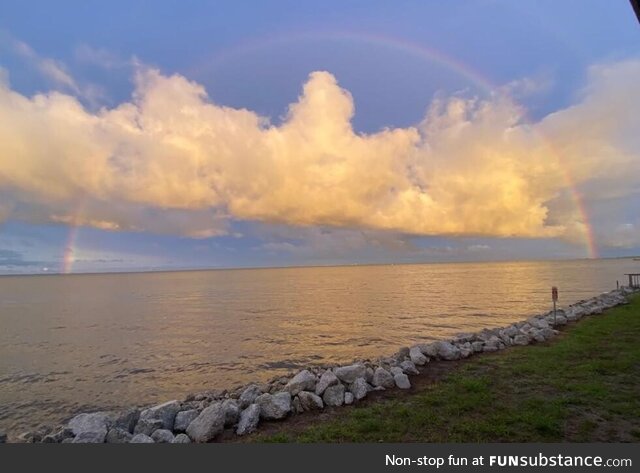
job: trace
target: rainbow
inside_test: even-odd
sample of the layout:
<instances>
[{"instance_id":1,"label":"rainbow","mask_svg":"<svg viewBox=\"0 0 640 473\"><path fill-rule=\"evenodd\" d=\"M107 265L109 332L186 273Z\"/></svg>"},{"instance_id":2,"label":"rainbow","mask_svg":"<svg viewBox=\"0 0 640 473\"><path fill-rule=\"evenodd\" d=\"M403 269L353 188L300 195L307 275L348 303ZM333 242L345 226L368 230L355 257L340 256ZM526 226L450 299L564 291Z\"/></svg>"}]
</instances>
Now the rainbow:
<instances>
[{"instance_id":1,"label":"rainbow","mask_svg":"<svg viewBox=\"0 0 640 473\"><path fill-rule=\"evenodd\" d=\"M423 61L437 64L461 76L491 97L500 87L486 75L453 57L426 45L399 38L384 35L359 32L331 31L321 32L297 32L263 38L253 39L225 49L211 57L204 63L189 70L188 75L201 74L203 70L219 65L228 59L239 55L257 52L261 50L301 41L316 41L321 40L357 42L372 46L390 49L418 58ZM563 163L559 153L555 151L546 137L537 132L539 138L549 151L552 158L557 161L563 174L563 178L582 223L585 250L587 258L598 258L599 254L587 207L581 194L573 178ZM74 223L70 228L64 251L60 272L66 274L73 272L78 234L80 226ZM524 119L525 123L532 124L531 118L525 114Z\"/></svg>"}]
</instances>

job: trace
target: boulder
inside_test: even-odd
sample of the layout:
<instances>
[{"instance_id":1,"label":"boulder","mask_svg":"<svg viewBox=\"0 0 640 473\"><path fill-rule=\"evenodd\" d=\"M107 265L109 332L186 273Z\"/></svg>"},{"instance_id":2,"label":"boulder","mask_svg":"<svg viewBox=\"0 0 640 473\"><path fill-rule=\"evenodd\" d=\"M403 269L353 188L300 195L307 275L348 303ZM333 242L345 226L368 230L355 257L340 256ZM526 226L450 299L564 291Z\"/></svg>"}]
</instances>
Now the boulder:
<instances>
[{"instance_id":1,"label":"boulder","mask_svg":"<svg viewBox=\"0 0 640 473\"><path fill-rule=\"evenodd\" d=\"M325 391L323 395L323 400L325 405L334 407L341 406L344 402L344 397L345 389L343 384L339 384L328 387Z\"/></svg>"},{"instance_id":2,"label":"boulder","mask_svg":"<svg viewBox=\"0 0 640 473\"><path fill-rule=\"evenodd\" d=\"M255 431L257 428L259 422L261 409L258 404L251 404L245 409L240 413L240 417L236 431L237 435L241 436Z\"/></svg>"},{"instance_id":3,"label":"boulder","mask_svg":"<svg viewBox=\"0 0 640 473\"><path fill-rule=\"evenodd\" d=\"M372 385L375 386L382 386L386 388L391 388L395 386L394 380L392 375L388 371L381 367L375 368L374 375ZM425 356L420 353L423 358Z\"/></svg>"},{"instance_id":4,"label":"boulder","mask_svg":"<svg viewBox=\"0 0 640 473\"><path fill-rule=\"evenodd\" d=\"M188 426L186 432L189 437L194 441L200 443L206 443L213 439L223 431L226 417L225 412L220 403L216 403L204 409Z\"/></svg>"},{"instance_id":5,"label":"boulder","mask_svg":"<svg viewBox=\"0 0 640 473\"><path fill-rule=\"evenodd\" d=\"M153 439L149 436L145 434L137 434L132 437L132 438L129 443L155 443Z\"/></svg>"},{"instance_id":6,"label":"boulder","mask_svg":"<svg viewBox=\"0 0 640 473\"><path fill-rule=\"evenodd\" d=\"M227 399L222 402L222 407L225 413L225 426L230 426L234 425L237 421L239 416L240 411L238 405L235 400L231 399Z\"/></svg>"},{"instance_id":7,"label":"boulder","mask_svg":"<svg viewBox=\"0 0 640 473\"><path fill-rule=\"evenodd\" d=\"M396 386L401 389L409 389L411 386L409 379L407 375L403 373L399 373L401 374L395 374L393 377Z\"/></svg>"},{"instance_id":8,"label":"boulder","mask_svg":"<svg viewBox=\"0 0 640 473\"><path fill-rule=\"evenodd\" d=\"M155 443L172 443L175 437L171 431L164 429L158 429L152 433L151 437Z\"/></svg>"},{"instance_id":9,"label":"boulder","mask_svg":"<svg viewBox=\"0 0 640 473\"><path fill-rule=\"evenodd\" d=\"M164 425L161 419L142 419L141 417L138 421L134 429L134 435L141 434L145 435L150 436L155 430L163 428Z\"/></svg>"},{"instance_id":10,"label":"boulder","mask_svg":"<svg viewBox=\"0 0 640 473\"><path fill-rule=\"evenodd\" d=\"M424 355L418 346L415 346L410 348L410 352L409 356L411 361L412 362L416 365L420 366L424 365L428 362L428 358ZM375 377L375 372L374 375Z\"/></svg>"},{"instance_id":11,"label":"boulder","mask_svg":"<svg viewBox=\"0 0 640 473\"><path fill-rule=\"evenodd\" d=\"M106 435L106 431L102 430L103 431L84 431L74 437L72 443L104 443Z\"/></svg>"},{"instance_id":12,"label":"boulder","mask_svg":"<svg viewBox=\"0 0 640 473\"><path fill-rule=\"evenodd\" d=\"M259 386L252 384L245 389L240 396L238 400L238 405L240 409L244 409L251 404L255 402L256 398L262 394L263 392Z\"/></svg>"},{"instance_id":13,"label":"boulder","mask_svg":"<svg viewBox=\"0 0 640 473\"><path fill-rule=\"evenodd\" d=\"M400 363L400 367L405 374L414 374L416 375L420 373L413 362L409 360L406 360Z\"/></svg>"},{"instance_id":14,"label":"boulder","mask_svg":"<svg viewBox=\"0 0 640 473\"><path fill-rule=\"evenodd\" d=\"M366 366L360 363L356 363L356 364L334 368L334 372L337 378L341 381L345 383L349 384L354 382L356 378L362 377L366 377Z\"/></svg>"},{"instance_id":15,"label":"boulder","mask_svg":"<svg viewBox=\"0 0 640 473\"><path fill-rule=\"evenodd\" d=\"M395 376L397 374L404 374L403 370L399 367L398 366L394 366L390 368L390 372L392 376Z\"/></svg>"},{"instance_id":16,"label":"boulder","mask_svg":"<svg viewBox=\"0 0 640 473\"><path fill-rule=\"evenodd\" d=\"M140 420L145 419L160 419L163 424L163 429L172 430L174 426L175 417L181 408L181 403L175 399L144 410L140 414Z\"/></svg>"},{"instance_id":17,"label":"boulder","mask_svg":"<svg viewBox=\"0 0 640 473\"><path fill-rule=\"evenodd\" d=\"M433 342L431 343L418 345L419 348L422 353L427 357L432 358L436 358L438 353L438 349L437 342Z\"/></svg>"},{"instance_id":18,"label":"boulder","mask_svg":"<svg viewBox=\"0 0 640 473\"><path fill-rule=\"evenodd\" d=\"M529 344L529 339L526 335L522 334L517 334L513 339L513 344L515 345L524 346Z\"/></svg>"},{"instance_id":19,"label":"boulder","mask_svg":"<svg viewBox=\"0 0 640 473\"><path fill-rule=\"evenodd\" d=\"M304 411L319 410L324 409L324 404L321 397L313 393L305 391L298 392L298 398L302 407Z\"/></svg>"},{"instance_id":20,"label":"boulder","mask_svg":"<svg viewBox=\"0 0 640 473\"><path fill-rule=\"evenodd\" d=\"M75 436L79 435L86 432L94 432L103 433L103 440L106 435L107 431L111 424L111 415L106 412L97 412L95 413L83 413L76 416L69 421L68 426L72 431Z\"/></svg>"},{"instance_id":21,"label":"boulder","mask_svg":"<svg viewBox=\"0 0 640 473\"><path fill-rule=\"evenodd\" d=\"M339 380L335 374L330 370L326 370L321 376L315 388L315 394L321 396L328 387L339 384Z\"/></svg>"},{"instance_id":22,"label":"boulder","mask_svg":"<svg viewBox=\"0 0 640 473\"><path fill-rule=\"evenodd\" d=\"M316 386L317 379L315 375L308 370L303 370L297 374L285 385L284 390L289 392L293 397L301 391L314 391Z\"/></svg>"},{"instance_id":23,"label":"boulder","mask_svg":"<svg viewBox=\"0 0 640 473\"><path fill-rule=\"evenodd\" d=\"M305 411L302 407L300 400L298 396L294 396L292 400L292 407L291 409L293 414L299 414Z\"/></svg>"},{"instance_id":24,"label":"boulder","mask_svg":"<svg viewBox=\"0 0 640 473\"><path fill-rule=\"evenodd\" d=\"M136 408L130 408L120 413L114 422L112 426L125 430L130 433L133 433L137 422L139 419L140 414L140 410Z\"/></svg>"},{"instance_id":25,"label":"boulder","mask_svg":"<svg viewBox=\"0 0 640 473\"><path fill-rule=\"evenodd\" d=\"M287 416L291 410L291 394L288 392L279 392L273 395L267 393L263 394L256 399L256 404L260 405L260 415L262 419L269 420L276 420L281 419Z\"/></svg>"},{"instance_id":26,"label":"boulder","mask_svg":"<svg viewBox=\"0 0 640 473\"><path fill-rule=\"evenodd\" d=\"M444 341L437 342L438 351L437 356L441 359L449 361L460 359L461 355L459 348L448 342Z\"/></svg>"},{"instance_id":27,"label":"boulder","mask_svg":"<svg viewBox=\"0 0 640 473\"><path fill-rule=\"evenodd\" d=\"M199 415L199 411L196 409L189 409L191 410L182 411L178 412L175 418L174 427L174 431L180 432L184 432L192 421Z\"/></svg>"},{"instance_id":28,"label":"boulder","mask_svg":"<svg viewBox=\"0 0 640 473\"><path fill-rule=\"evenodd\" d=\"M403 347L401 348L400 348L395 357L398 362L402 362L405 358L409 357L409 353L410 351L409 347Z\"/></svg>"},{"instance_id":29,"label":"boulder","mask_svg":"<svg viewBox=\"0 0 640 473\"><path fill-rule=\"evenodd\" d=\"M355 402L356 401L363 399L367 394L369 390L369 386L367 382L364 378L358 378L350 385L349 390L353 394Z\"/></svg>"},{"instance_id":30,"label":"boulder","mask_svg":"<svg viewBox=\"0 0 640 473\"><path fill-rule=\"evenodd\" d=\"M7 441L7 434L4 432L0 431L0 444L2 443L6 443Z\"/></svg>"},{"instance_id":31,"label":"boulder","mask_svg":"<svg viewBox=\"0 0 640 473\"><path fill-rule=\"evenodd\" d=\"M62 443L62 441L68 438L73 438L74 436L72 429L68 427L64 427L53 433L51 433L44 436L42 440L43 443ZM0 433L0 443L2 443L1 439L2 435Z\"/></svg>"},{"instance_id":32,"label":"boulder","mask_svg":"<svg viewBox=\"0 0 640 473\"><path fill-rule=\"evenodd\" d=\"M106 436L106 443L129 443L133 437L133 435L129 431L119 427L112 427L108 432Z\"/></svg>"},{"instance_id":33,"label":"boulder","mask_svg":"<svg viewBox=\"0 0 640 473\"><path fill-rule=\"evenodd\" d=\"M371 383L373 379L374 370L370 367L367 367L366 370L364 379L365 379L367 383Z\"/></svg>"},{"instance_id":34,"label":"boulder","mask_svg":"<svg viewBox=\"0 0 640 473\"><path fill-rule=\"evenodd\" d=\"M484 342L482 341L476 341L471 344L474 353L478 353L483 351L484 346Z\"/></svg>"},{"instance_id":35,"label":"boulder","mask_svg":"<svg viewBox=\"0 0 640 473\"><path fill-rule=\"evenodd\" d=\"M176 435L172 441L171 442L171 443L176 444L187 444L191 443L191 439L185 434L183 433L179 433L181 434Z\"/></svg>"}]
</instances>

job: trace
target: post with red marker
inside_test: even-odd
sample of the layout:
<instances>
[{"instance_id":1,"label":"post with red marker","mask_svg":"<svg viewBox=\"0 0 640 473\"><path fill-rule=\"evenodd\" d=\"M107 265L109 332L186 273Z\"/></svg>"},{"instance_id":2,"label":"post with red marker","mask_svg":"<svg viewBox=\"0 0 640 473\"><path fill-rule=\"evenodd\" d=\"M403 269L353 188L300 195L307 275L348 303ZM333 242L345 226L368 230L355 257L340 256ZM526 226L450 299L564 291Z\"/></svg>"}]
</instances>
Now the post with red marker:
<instances>
[{"instance_id":1,"label":"post with red marker","mask_svg":"<svg viewBox=\"0 0 640 473\"><path fill-rule=\"evenodd\" d=\"M553 285L552 290L553 309L554 315L554 327L556 324L556 305L558 298L558 289L555 285L554 287Z\"/></svg>"}]
</instances>

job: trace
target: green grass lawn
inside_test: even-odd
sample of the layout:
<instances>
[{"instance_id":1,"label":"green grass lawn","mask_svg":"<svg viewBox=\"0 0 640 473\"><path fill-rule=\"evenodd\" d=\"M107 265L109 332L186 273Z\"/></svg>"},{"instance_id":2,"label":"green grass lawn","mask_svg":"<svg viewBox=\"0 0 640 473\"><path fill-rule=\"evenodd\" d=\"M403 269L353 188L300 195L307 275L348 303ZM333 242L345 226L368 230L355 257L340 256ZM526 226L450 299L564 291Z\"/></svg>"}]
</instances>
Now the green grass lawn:
<instances>
[{"instance_id":1,"label":"green grass lawn","mask_svg":"<svg viewBox=\"0 0 640 473\"><path fill-rule=\"evenodd\" d=\"M591 316L569 326L551 342L523 347L516 347L488 356L477 356L467 360L439 381L425 385L412 394L370 402L351 408L343 408L329 419L298 424L282 423L276 430L252 436L251 441L267 442L475 442L640 441L640 297L636 295L631 304L612 309L602 315Z\"/></svg>"}]
</instances>

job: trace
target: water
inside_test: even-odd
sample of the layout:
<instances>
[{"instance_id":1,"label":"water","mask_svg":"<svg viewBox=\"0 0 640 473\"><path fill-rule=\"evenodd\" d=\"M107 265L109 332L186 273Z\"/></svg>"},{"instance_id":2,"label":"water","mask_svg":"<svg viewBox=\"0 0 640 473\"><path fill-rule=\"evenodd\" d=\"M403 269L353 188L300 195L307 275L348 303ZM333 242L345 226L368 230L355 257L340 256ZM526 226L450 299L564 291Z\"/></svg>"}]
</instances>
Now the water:
<instances>
[{"instance_id":1,"label":"water","mask_svg":"<svg viewBox=\"0 0 640 473\"><path fill-rule=\"evenodd\" d=\"M125 407L184 397L188 393L264 380L299 367L389 354L413 342L446 337L455 333L502 325L550 309L550 286L559 285L562 306L614 288L625 272L639 272L640 263L629 259L544 262L363 266L173 272L157 273L0 277L0 430L19 433L43 423L56 423L81 410Z\"/></svg>"}]
</instances>

